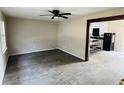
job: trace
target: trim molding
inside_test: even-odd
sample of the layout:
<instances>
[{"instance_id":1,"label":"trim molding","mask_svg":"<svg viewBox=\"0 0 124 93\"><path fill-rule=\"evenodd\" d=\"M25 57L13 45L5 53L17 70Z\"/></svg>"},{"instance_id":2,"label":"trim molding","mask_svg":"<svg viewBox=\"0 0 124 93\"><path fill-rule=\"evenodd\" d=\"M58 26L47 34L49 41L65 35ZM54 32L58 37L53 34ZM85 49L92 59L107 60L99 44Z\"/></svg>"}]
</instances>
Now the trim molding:
<instances>
[{"instance_id":1,"label":"trim molding","mask_svg":"<svg viewBox=\"0 0 124 93\"><path fill-rule=\"evenodd\" d=\"M21 55L25 54L38 52L50 50L56 49L58 48L52 48L48 49L38 50L27 52L17 53L7 54L10 56Z\"/></svg>"},{"instance_id":2,"label":"trim molding","mask_svg":"<svg viewBox=\"0 0 124 93\"><path fill-rule=\"evenodd\" d=\"M89 48L90 50L89 45L89 37L90 39L89 34L90 23L98 22L109 21L120 20L124 19L124 15L115 15L117 16L112 16L99 18L91 19L87 20L87 23L86 32L87 30L86 35L86 43L85 50L86 48L85 53L85 61L88 61L89 59L89 52L90 54Z\"/></svg>"},{"instance_id":3,"label":"trim molding","mask_svg":"<svg viewBox=\"0 0 124 93\"><path fill-rule=\"evenodd\" d=\"M9 55L8 57L9 59L9 56L13 56L26 54L39 52L52 50L57 49L67 53L81 59L85 61L84 58L83 58L71 53L59 48L53 48L49 49L41 50L30 52L26 53L28 52L24 53L18 53Z\"/></svg>"},{"instance_id":4,"label":"trim molding","mask_svg":"<svg viewBox=\"0 0 124 93\"><path fill-rule=\"evenodd\" d=\"M81 59L85 61L84 59L86 58L83 58L71 53L59 48L56 49L58 49L69 54Z\"/></svg>"}]
</instances>

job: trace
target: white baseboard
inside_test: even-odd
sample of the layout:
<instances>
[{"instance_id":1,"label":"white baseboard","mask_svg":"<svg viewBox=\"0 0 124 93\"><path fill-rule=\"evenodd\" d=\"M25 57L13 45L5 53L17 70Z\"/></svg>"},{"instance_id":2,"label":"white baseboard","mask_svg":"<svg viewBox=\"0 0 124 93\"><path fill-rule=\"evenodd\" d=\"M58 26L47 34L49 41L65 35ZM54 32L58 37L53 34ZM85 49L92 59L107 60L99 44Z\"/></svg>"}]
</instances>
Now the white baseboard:
<instances>
[{"instance_id":1,"label":"white baseboard","mask_svg":"<svg viewBox=\"0 0 124 93\"><path fill-rule=\"evenodd\" d=\"M48 49L38 50L27 52L15 53L9 54L9 56L20 55L25 54L38 52L51 50L58 49L72 55L81 59L84 60L86 58L83 58L74 54L71 53L62 49L58 48L52 48ZM8 58L9 58L9 57L8 56Z\"/></svg>"},{"instance_id":2,"label":"white baseboard","mask_svg":"<svg viewBox=\"0 0 124 93\"><path fill-rule=\"evenodd\" d=\"M59 48L56 48L67 53L74 56L83 60L86 59L81 57L80 57L76 55L64 50Z\"/></svg>"},{"instance_id":3,"label":"white baseboard","mask_svg":"<svg viewBox=\"0 0 124 93\"><path fill-rule=\"evenodd\" d=\"M38 50L27 52L16 53L12 53L8 55L10 56L19 55L25 54L38 52L51 50L58 49L56 48L50 48L48 49Z\"/></svg>"}]
</instances>

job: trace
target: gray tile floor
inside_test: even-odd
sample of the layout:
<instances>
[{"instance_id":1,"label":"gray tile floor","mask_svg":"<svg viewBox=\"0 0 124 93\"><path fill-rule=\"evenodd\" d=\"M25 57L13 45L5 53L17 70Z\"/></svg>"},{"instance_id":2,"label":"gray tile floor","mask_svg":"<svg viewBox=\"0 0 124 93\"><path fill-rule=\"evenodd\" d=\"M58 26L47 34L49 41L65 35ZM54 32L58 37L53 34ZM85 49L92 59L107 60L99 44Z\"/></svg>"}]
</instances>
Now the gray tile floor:
<instances>
[{"instance_id":1,"label":"gray tile floor","mask_svg":"<svg viewBox=\"0 0 124 93\"><path fill-rule=\"evenodd\" d=\"M120 80L124 78L124 53L120 53L112 51L112 52L101 51L93 54L94 55L90 55L90 60L87 62L85 62L80 59L66 53L59 50L53 50L51 51L50 51L35 53L25 55L17 56L10 57L6 71L3 84L5 85L8 84L21 85L19 84L32 85L72 85L70 84L77 85L118 85Z\"/></svg>"},{"instance_id":2,"label":"gray tile floor","mask_svg":"<svg viewBox=\"0 0 124 93\"><path fill-rule=\"evenodd\" d=\"M63 84L67 85L68 84L72 84L66 79L68 78L64 77L63 73L56 68L58 67L65 66L66 68L66 65L70 65L74 63L79 63L84 61L82 60L64 52L56 49L57 50L53 50L41 52L28 54L23 55L15 56L10 57L9 60L5 74L5 75L4 79L3 84L15 85L22 84L36 84L34 85L41 84L39 85L46 84L58 84L62 85ZM73 72L72 70L70 74L74 73ZM69 77L68 74L67 77Z\"/></svg>"}]
</instances>

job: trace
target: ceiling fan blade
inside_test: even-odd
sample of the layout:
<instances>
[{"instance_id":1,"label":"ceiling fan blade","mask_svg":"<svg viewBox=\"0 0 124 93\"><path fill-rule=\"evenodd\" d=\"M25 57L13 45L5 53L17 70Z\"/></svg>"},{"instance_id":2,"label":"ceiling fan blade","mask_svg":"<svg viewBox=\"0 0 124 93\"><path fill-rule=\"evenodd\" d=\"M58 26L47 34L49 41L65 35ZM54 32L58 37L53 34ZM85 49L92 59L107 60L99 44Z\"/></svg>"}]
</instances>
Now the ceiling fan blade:
<instances>
[{"instance_id":1,"label":"ceiling fan blade","mask_svg":"<svg viewBox=\"0 0 124 93\"><path fill-rule=\"evenodd\" d=\"M53 15L53 11L48 10L48 12L52 13Z\"/></svg>"},{"instance_id":2,"label":"ceiling fan blade","mask_svg":"<svg viewBox=\"0 0 124 93\"><path fill-rule=\"evenodd\" d=\"M45 15L39 15L42 16L52 16L54 15L47 14Z\"/></svg>"},{"instance_id":3,"label":"ceiling fan blade","mask_svg":"<svg viewBox=\"0 0 124 93\"><path fill-rule=\"evenodd\" d=\"M53 17L50 19L54 19L54 15Z\"/></svg>"},{"instance_id":4,"label":"ceiling fan blade","mask_svg":"<svg viewBox=\"0 0 124 93\"><path fill-rule=\"evenodd\" d=\"M60 15L59 17L61 17L65 19L68 19L68 17Z\"/></svg>"},{"instance_id":5,"label":"ceiling fan blade","mask_svg":"<svg viewBox=\"0 0 124 93\"><path fill-rule=\"evenodd\" d=\"M61 15L71 15L71 13L60 13L62 14L58 14Z\"/></svg>"}]
</instances>

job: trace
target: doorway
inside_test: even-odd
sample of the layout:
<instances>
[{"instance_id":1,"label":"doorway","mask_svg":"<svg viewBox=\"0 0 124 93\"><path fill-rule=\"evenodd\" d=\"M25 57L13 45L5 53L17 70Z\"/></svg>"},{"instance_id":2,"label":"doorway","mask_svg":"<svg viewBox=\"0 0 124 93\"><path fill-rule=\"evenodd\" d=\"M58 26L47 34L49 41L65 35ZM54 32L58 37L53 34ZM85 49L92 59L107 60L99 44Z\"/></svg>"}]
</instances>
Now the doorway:
<instances>
[{"instance_id":1,"label":"doorway","mask_svg":"<svg viewBox=\"0 0 124 93\"><path fill-rule=\"evenodd\" d=\"M86 32L87 30L86 37L86 46L85 59L87 62L89 60L90 50L90 33L91 35L90 30L91 30L90 27L93 23L104 22L109 21L113 21L120 20L124 19L124 15L119 15L117 16L113 16L100 18L87 20L87 28ZM95 26L95 30L98 30L97 26L96 28ZM95 34L95 33L94 32L94 34ZM102 37L101 38L102 40Z\"/></svg>"}]
</instances>

